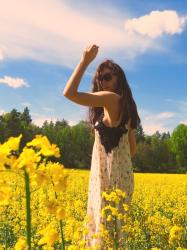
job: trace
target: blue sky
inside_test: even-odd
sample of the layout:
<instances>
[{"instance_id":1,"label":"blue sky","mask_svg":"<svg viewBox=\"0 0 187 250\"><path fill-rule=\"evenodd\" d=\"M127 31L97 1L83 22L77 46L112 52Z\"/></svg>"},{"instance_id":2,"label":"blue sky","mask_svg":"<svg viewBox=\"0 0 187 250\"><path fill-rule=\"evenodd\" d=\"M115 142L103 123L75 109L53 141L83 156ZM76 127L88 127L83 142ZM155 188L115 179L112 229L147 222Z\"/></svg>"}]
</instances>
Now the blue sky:
<instances>
[{"instance_id":1,"label":"blue sky","mask_svg":"<svg viewBox=\"0 0 187 250\"><path fill-rule=\"evenodd\" d=\"M153 1L149 0L139 1L126 1L122 0L110 1L69 1L52 0L26 1L22 0L12 1L8 0L1 3L0 17L0 114L8 112L15 108L19 111L23 111L24 107L28 107L34 123L40 126L45 121L66 119L71 126L86 118L88 107L76 104L65 98L62 94L64 87L80 59L85 47L91 44L96 44L100 46L98 54L88 67L80 83L78 90L87 92L91 90L91 78L98 64L105 58L112 59L124 69L135 100L145 133L150 135L157 131L172 133L175 127L181 123L187 124L187 76L186 72L187 60L187 2L174 0L170 1Z\"/></svg>"}]
</instances>

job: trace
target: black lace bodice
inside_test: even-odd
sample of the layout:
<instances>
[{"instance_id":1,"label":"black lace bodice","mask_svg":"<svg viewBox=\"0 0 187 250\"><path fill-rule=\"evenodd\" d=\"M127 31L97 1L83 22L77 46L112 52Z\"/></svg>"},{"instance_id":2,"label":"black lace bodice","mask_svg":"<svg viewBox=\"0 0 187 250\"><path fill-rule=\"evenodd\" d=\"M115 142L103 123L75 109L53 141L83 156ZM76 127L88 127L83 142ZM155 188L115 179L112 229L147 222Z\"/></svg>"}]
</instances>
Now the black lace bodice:
<instances>
[{"instance_id":1,"label":"black lace bodice","mask_svg":"<svg viewBox=\"0 0 187 250\"><path fill-rule=\"evenodd\" d=\"M107 154L115 147L117 147L119 144L120 139L123 134L128 132L128 130L125 126L125 125L122 118L122 120L120 124L116 127L110 127L106 126L103 122L104 113L101 114L101 115L94 125L94 128L97 129L100 135L101 142L104 147Z\"/></svg>"}]
</instances>

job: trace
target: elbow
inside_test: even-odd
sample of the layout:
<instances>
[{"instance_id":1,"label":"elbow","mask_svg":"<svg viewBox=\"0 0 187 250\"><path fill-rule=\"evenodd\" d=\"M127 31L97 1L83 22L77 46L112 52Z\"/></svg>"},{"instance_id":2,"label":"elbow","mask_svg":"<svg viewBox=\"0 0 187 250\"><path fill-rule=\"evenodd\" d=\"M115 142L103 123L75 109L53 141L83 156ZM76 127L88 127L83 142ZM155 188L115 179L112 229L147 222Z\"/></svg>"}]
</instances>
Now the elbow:
<instances>
[{"instance_id":1,"label":"elbow","mask_svg":"<svg viewBox=\"0 0 187 250\"><path fill-rule=\"evenodd\" d=\"M69 99L70 99L71 96L68 92L64 91L63 92L63 96L64 96Z\"/></svg>"},{"instance_id":2,"label":"elbow","mask_svg":"<svg viewBox=\"0 0 187 250\"><path fill-rule=\"evenodd\" d=\"M63 92L63 96L67 97L69 99L73 98L73 96L74 98L76 94L75 93L71 93L67 91L64 90Z\"/></svg>"},{"instance_id":3,"label":"elbow","mask_svg":"<svg viewBox=\"0 0 187 250\"><path fill-rule=\"evenodd\" d=\"M67 96L68 94L64 89L63 94L63 96Z\"/></svg>"},{"instance_id":4,"label":"elbow","mask_svg":"<svg viewBox=\"0 0 187 250\"><path fill-rule=\"evenodd\" d=\"M66 86L65 87L63 90L63 94L62 92L63 96L67 97L70 96L70 92Z\"/></svg>"},{"instance_id":5,"label":"elbow","mask_svg":"<svg viewBox=\"0 0 187 250\"><path fill-rule=\"evenodd\" d=\"M67 98L68 97L66 93L63 93L63 96Z\"/></svg>"}]
</instances>

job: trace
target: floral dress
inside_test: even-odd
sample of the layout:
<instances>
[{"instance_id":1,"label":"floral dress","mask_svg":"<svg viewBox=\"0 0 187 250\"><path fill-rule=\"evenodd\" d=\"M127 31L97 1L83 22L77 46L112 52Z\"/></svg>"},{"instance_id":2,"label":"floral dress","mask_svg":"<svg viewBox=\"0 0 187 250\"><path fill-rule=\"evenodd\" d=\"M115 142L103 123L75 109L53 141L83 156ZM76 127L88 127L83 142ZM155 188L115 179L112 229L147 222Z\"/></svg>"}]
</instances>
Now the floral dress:
<instances>
[{"instance_id":1,"label":"floral dress","mask_svg":"<svg viewBox=\"0 0 187 250\"><path fill-rule=\"evenodd\" d=\"M91 166L88 193L87 216L89 216L89 222L87 222L86 227L88 230L88 234L86 234L85 239L87 242L87 247L92 247L96 245L100 244L101 248L91 248L94 249L106 249L102 246L103 242L101 237L91 237L95 234L100 233L100 223L105 223L104 218L100 215L101 210L105 205L104 199L102 196L102 192L106 190L106 188L115 187L119 188L126 192L126 198L125 203L129 205L129 211L133 193L134 189L134 175L132 167L128 137L128 129L127 124L123 123L123 118L121 122L117 127L110 127L106 126L103 122L103 118L104 114L102 113L101 115L94 125L95 139L92 152ZM120 238L123 234L124 239L126 238L126 234L120 231L121 223L118 219L118 226L117 230L120 234ZM125 242L123 242L123 246L125 246Z\"/></svg>"}]
</instances>

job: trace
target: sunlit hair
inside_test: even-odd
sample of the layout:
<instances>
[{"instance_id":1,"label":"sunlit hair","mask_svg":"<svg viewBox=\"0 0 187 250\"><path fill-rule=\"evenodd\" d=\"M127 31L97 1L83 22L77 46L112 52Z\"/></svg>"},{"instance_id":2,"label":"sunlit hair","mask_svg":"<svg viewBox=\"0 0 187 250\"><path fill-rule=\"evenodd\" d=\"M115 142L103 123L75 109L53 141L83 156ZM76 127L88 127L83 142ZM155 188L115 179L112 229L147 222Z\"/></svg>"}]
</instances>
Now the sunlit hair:
<instances>
[{"instance_id":1,"label":"sunlit hair","mask_svg":"<svg viewBox=\"0 0 187 250\"><path fill-rule=\"evenodd\" d=\"M136 129L139 125L141 122L140 118L137 111L137 107L132 95L132 93L128 83L124 72L122 68L112 60L106 59L97 67L97 68L93 76L91 84L91 92L96 92L101 91L103 90L102 85L99 79L100 76L104 68L105 69L110 69L112 73L117 75L117 86L114 92L122 96L121 100L121 108L124 109L124 114L123 118L122 118L125 123L128 123L129 118L131 118L131 123L130 125L132 129ZM88 120L93 130L93 127L95 123L101 114L104 112L103 107L89 107L88 112Z\"/></svg>"}]
</instances>

